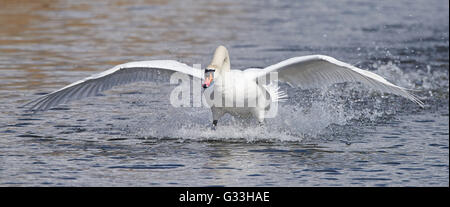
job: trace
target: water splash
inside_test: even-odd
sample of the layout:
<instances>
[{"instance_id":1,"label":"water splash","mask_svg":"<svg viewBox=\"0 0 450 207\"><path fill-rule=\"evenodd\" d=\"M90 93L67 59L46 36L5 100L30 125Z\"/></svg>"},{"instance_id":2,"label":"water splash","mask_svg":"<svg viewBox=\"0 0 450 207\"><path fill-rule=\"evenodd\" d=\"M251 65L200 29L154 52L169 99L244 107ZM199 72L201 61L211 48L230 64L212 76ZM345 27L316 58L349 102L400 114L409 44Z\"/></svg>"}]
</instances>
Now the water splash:
<instances>
[{"instance_id":1,"label":"water splash","mask_svg":"<svg viewBox=\"0 0 450 207\"><path fill-rule=\"evenodd\" d=\"M322 90L302 90L282 86L287 92L290 99L286 102L280 104L277 116L266 120L264 126L259 126L255 120L241 120L227 115L219 121L219 125L216 131L210 129L211 115L208 108L174 108L167 105L167 110L152 111L150 115L138 118L134 127L127 126L127 131L142 137L161 138L202 141L215 140L223 140L227 141L242 140L249 142L278 140L283 141L301 141L305 138L314 139L320 138L323 134L330 134L330 126L341 126L359 124L370 124L379 120L389 120L400 111L407 113L410 108L418 108L413 104L398 96L384 94L368 89L357 83L344 83L334 85ZM391 62L387 64L375 65L377 69L375 72L391 80L396 84L408 88L425 90L434 88L436 84L444 84L435 81L443 76L441 71L421 71L405 72ZM426 91L420 94L427 96ZM416 85L419 81L422 85Z\"/></svg>"}]
</instances>

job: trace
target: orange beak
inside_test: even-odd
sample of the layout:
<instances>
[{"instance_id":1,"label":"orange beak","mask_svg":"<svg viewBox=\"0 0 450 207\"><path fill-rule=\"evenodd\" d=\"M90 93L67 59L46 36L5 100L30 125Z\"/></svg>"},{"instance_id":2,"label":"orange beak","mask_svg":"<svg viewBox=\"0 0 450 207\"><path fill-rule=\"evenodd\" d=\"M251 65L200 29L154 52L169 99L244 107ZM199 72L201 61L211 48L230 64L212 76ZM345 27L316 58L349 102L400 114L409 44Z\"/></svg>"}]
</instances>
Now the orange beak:
<instances>
[{"instance_id":1,"label":"orange beak","mask_svg":"<svg viewBox=\"0 0 450 207\"><path fill-rule=\"evenodd\" d=\"M203 88L207 88L211 86L213 82L213 74L212 72L208 74L210 75L208 76L206 76L205 79L204 83L202 85Z\"/></svg>"}]
</instances>

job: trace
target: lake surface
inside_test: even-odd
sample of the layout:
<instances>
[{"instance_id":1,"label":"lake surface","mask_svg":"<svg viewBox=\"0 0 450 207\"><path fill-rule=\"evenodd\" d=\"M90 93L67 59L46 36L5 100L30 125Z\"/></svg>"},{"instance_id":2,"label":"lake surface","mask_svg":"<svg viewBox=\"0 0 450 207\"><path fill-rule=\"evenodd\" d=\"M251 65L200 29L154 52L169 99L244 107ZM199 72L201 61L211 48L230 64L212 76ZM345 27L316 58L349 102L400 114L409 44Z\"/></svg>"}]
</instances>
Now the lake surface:
<instances>
[{"instance_id":1,"label":"lake surface","mask_svg":"<svg viewBox=\"0 0 450 207\"><path fill-rule=\"evenodd\" d=\"M449 186L449 4L447 0L389 1L241 1L129 1L125 0L103 1L74 1L64 0L16 1L0 0L0 186ZM125 62L145 60L172 59L189 64L209 64L213 51L220 44L228 46L232 68L264 67L295 56L325 54L374 72L400 86L413 89L426 105L423 109L414 103L395 95L381 94L355 83L338 84L321 90L300 90L281 85L290 100L281 104L278 115L261 127L256 122L246 123L228 116L220 120L217 131L210 131L211 115L208 108L173 108L168 101L173 86L154 83L137 83L112 89L101 96L80 100L35 115L17 107L27 102L83 78Z\"/></svg>"}]
</instances>

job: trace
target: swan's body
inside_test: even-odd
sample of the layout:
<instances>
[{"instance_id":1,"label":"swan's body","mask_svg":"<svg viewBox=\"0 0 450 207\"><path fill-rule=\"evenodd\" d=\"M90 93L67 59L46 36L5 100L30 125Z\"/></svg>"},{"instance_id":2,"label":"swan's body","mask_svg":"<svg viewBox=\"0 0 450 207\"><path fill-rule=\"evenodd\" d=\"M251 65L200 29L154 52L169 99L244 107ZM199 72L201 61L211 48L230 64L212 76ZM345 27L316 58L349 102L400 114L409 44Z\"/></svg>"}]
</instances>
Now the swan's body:
<instances>
[{"instance_id":1,"label":"swan's body","mask_svg":"<svg viewBox=\"0 0 450 207\"><path fill-rule=\"evenodd\" d=\"M257 84L254 78L254 72L249 70L242 71L240 70L230 70L229 72L216 74L214 80L214 102L217 96L221 96L223 100L219 107L215 106L214 103L209 102L208 105L211 106L213 120L217 120L226 113L236 116L243 117L248 117L252 116L257 118L259 122L263 122L265 113L266 106L270 104L275 97L271 97L271 99L267 99L266 94L267 89L261 85ZM247 103L254 103L252 105Z\"/></svg>"},{"instance_id":2,"label":"swan's body","mask_svg":"<svg viewBox=\"0 0 450 207\"><path fill-rule=\"evenodd\" d=\"M133 62L120 65L103 72L73 83L56 91L28 103L31 110L46 110L59 104L73 100L96 95L115 86L140 81L155 81L164 79L176 72L188 74L195 78L204 79L204 89L214 84L214 100L218 97L223 98L224 105L216 105L210 101L208 103L211 107L213 118L213 126L215 126L220 117L227 113L236 116L247 117L252 116L263 122L265 118L265 112L270 103L279 101L279 99L286 98L284 94L279 92L277 87L270 84L258 84L256 81L272 72L277 72L279 81L285 82L294 87L309 88L318 88L341 82L352 81L360 82L383 92L387 92L402 96L411 100L423 107L423 103L415 96L403 88L390 83L380 76L368 71L357 68L328 56L320 55L314 55L291 58L263 69L231 70L228 52L224 46L219 46L216 50L211 64L206 68L205 78L202 77L203 71L190 67L185 64L170 60L164 60ZM249 106L249 102L254 104Z\"/></svg>"}]
</instances>

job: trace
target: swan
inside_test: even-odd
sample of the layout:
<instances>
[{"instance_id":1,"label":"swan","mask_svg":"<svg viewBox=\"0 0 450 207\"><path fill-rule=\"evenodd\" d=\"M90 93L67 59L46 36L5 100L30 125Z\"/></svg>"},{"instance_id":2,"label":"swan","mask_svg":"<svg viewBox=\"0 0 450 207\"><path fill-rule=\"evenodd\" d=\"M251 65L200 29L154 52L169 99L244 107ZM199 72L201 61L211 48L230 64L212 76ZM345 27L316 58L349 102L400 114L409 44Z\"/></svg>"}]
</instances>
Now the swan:
<instances>
[{"instance_id":1,"label":"swan","mask_svg":"<svg viewBox=\"0 0 450 207\"><path fill-rule=\"evenodd\" d=\"M294 57L280 62L262 69L251 68L244 70L231 70L230 59L227 48L221 45L216 48L211 63L203 70L192 67L174 60L159 60L132 62L119 65L100 73L75 82L53 92L38 98L24 105L33 111L44 111L57 105L82 98L96 95L115 86L141 81L164 81L172 74L178 72L197 78L203 81L202 85L204 92L213 90L213 98L207 100L212 112L212 126L214 130L220 118L227 113L236 116L247 116L254 117L262 124L267 116L267 109L273 103L281 101L287 97L273 82L261 84L257 81L275 72L277 76L276 81L284 82L293 87L299 87L304 89L325 87L331 84L350 81L362 83L383 92L392 93L406 98L416 103L423 108L425 104L407 89L394 85L375 73L361 69L331 57L323 55L313 55ZM243 102L255 104L245 106ZM221 100L218 105L214 100ZM232 104L221 104L223 102Z\"/></svg>"}]
</instances>

